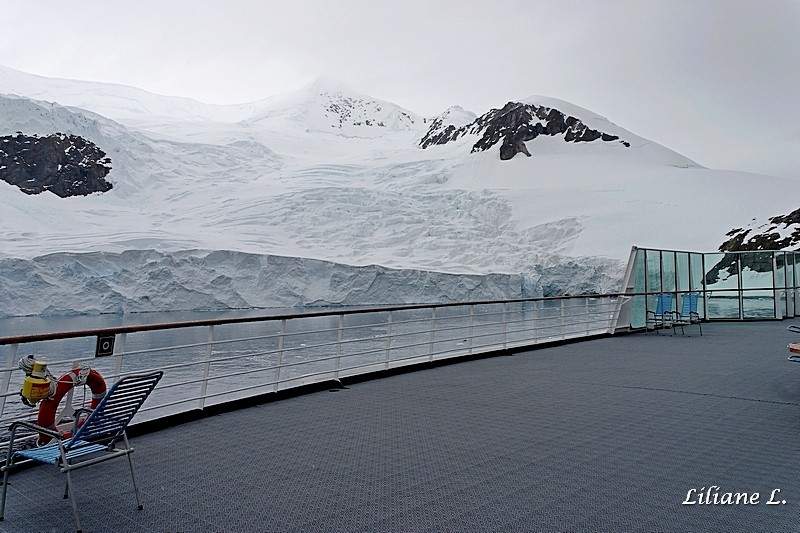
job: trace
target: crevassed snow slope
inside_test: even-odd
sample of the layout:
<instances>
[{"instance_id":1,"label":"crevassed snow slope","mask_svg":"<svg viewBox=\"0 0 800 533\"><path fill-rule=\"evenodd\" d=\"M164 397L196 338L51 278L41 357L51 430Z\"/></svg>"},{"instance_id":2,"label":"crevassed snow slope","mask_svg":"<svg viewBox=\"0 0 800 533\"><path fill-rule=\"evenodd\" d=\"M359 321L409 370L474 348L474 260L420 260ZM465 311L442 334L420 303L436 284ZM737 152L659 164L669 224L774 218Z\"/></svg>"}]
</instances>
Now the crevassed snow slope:
<instances>
[{"instance_id":1,"label":"crevassed snow slope","mask_svg":"<svg viewBox=\"0 0 800 533\"><path fill-rule=\"evenodd\" d=\"M597 291L615 289L632 245L695 250L716 249L726 231L753 218L792 209L800 184L771 177L704 169L679 154L641 138L588 111L554 99L531 97L528 102L555 108L630 143L568 143L559 138L541 136L527 143L532 156L500 161L496 148L471 154L474 138L466 136L446 145L421 149L418 144L433 120L362 94L325 78L295 93L235 108L212 106L109 86L25 76L21 82L0 69L0 91L76 103L80 93L83 109L16 96L0 96L0 134L61 132L84 136L99 145L112 158L111 192L64 199L48 194L30 196L0 181L0 256L28 259L56 252L121 252L152 249L164 254L187 250L223 250L314 259L356 266L375 265L397 269L479 274L525 274L543 285L567 286L555 278L566 275L595 283ZM470 122L476 114L452 107L445 118L459 126ZM580 265L581 273L563 269L563 265ZM115 120L96 114L106 110Z\"/></svg>"}]
</instances>

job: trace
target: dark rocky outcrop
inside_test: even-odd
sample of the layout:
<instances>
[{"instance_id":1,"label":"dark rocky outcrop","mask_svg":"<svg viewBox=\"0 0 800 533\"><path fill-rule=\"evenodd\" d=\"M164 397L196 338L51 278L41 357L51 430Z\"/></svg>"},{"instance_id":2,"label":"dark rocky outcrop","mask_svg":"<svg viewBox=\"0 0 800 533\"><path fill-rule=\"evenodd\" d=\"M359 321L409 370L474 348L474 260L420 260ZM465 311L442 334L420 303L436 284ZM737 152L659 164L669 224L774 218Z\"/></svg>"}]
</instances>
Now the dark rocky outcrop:
<instances>
[{"instance_id":1,"label":"dark rocky outcrop","mask_svg":"<svg viewBox=\"0 0 800 533\"><path fill-rule=\"evenodd\" d=\"M769 218L767 223L755 228L734 228L725 235L730 238L720 245L719 251L781 250L788 249L797 249L800 244L800 208L786 215L780 215Z\"/></svg>"},{"instance_id":2,"label":"dark rocky outcrop","mask_svg":"<svg viewBox=\"0 0 800 533\"><path fill-rule=\"evenodd\" d=\"M767 222L756 227L744 228L734 228L725 235L728 239L719 246L719 252L797 250L800 246L800 208L788 214L770 217ZM726 253L717 264L710 268L706 278L707 283L711 284L719 279L721 271L726 271L730 274L737 274L739 268L737 259L738 254ZM765 254L747 254L742 257L742 269L747 268L756 272L772 272L771 258Z\"/></svg>"},{"instance_id":3,"label":"dark rocky outcrop","mask_svg":"<svg viewBox=\"0 0 800 533\"><path fill-rule=\"evenodd\" d=\"M14 136L0 136L0 179L18 187L27 194L38 194L49 191L63 198L109 191L113 185L104 179L111 169L110 165L111 161L99 147L80 136L57 133L43 137L25 135L18 131Z\"/></svg>"},{"instance_id":4,"label":"dark rocky outcrop","mask_svg":"<svg viewBox=\"0 0 800 533\"><path fill-rule=\"evenodd\" d=\"M445 125L442 118L435 119L430 128L419 144L423 149L433 145L443 145L467 134L479 135L479 139L472 147L472 152L484 151L501 142L500 157L504 160L510 159L518 153L532 156L524 143L542 135L554 136L563 135L565 142L589 142L600 140L605 142L618 141L627 147L629 143L621 140L616 136L592 129L575 117L566 115L557 109L509 101L502 109L494 109L483 115L471 123L458 128L451 124Z\"/></svg>"}]
</instances>

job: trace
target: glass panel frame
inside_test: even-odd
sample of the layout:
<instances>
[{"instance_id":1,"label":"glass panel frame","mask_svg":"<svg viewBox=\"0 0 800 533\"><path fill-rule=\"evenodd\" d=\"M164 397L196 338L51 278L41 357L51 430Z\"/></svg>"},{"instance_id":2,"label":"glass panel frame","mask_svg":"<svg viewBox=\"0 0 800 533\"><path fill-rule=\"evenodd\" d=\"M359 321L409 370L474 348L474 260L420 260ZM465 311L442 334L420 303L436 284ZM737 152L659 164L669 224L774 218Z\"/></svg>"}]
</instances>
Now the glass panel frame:
<instances>
[{"instance_id":1,"label":"glass panel frame","mask_svg":"<svg viewBox=\"0 0 800 533\"><path fill-rule=\"evenodd\" d=\"M704 254L698 253L689 253L690 291L700 292L700 299L698 303L698 311L701 319L706 319L706 300L704 268Z\"/></svg>"},{"instance_id":2,"label":"glass panel frame","mask_svg":"<svg viewBox=\"0 0 800 533\"><path fill-rule=\"evenodd\" d=\"M633 279L633 291L636 293L642 293L646 291L646 257L645 250L638 249L634 260ZM642 328L646 327L646 312L647 300L646 296L633 296L631 304L631 317L630 319L632 328Z\"/></svg>"},{"instance_id":3,"label":"glass panel frame","mask_svg":"<svg viewBox=\"0 0 800 533\"><path fill-rule=\"evenodd\" d=\"M675 292L677 288L676 285L676 256L675 252L669 251L662 251L661 256L662 292Z\"/></svg>"},{"instance_id":4,"label":"glass panel frame","mask_svg":"<svg viewBox=\"0 0 800 533\"><path fill-rule=\"evenodd\" d=\"M631 324L634 328L644 326L647 320L641 316L656 302L655 296L661 293L673 293L673 311L679 307L682 293L695 292L700 295L698 312L703 320L753 320L776 319L800 316L800 252L764 250L737 252L711 252L707 253L672 250L637 248L631 289L638 296L633 296L631 316Z\"/></svg>"},{"instance_id":5,"label":"glass panel frame","mask_svg":"<svg viewBox=\"0 0 800 533\"><path fill-rule=\"evenodd\" d=\"M708 293L707 298L707 311L709 319L741 319L741 293L737 290L717 290Z\"/></svg>"},{"instance_id":6,"label":"glass panel frame","mask_svg":"<svg viewBox=\"0 0 800 533\"><path fill-rule=\"evenodd\" d=\"M678 252L676 255L676 264L677 292L686 292L690 290L689 252Z\"/></svg>"},{"instance_id":7,"label":"glass panel frame","mask_svg":"<svg viewBox=\"0 0 800 533\"><path fill-rule=\"evenodd\" d=\"M739 254L740 260L740 269L742 281L740 286L744 289L771 289L775 287L774 264L774 252L747 252Z\"/></svg>"},{"instance_id":8,"label":"glass panel frame","mask_svg":"<svg viewBox=\"0 0 800 533\"><path fill-rule=\"evenodd\" d=\"M661 255L659 251L655 250L645 250L646 266L645 270L646 276L646 287L645 292L653 294L661 292Z\"/></svg>"}]
</instances>

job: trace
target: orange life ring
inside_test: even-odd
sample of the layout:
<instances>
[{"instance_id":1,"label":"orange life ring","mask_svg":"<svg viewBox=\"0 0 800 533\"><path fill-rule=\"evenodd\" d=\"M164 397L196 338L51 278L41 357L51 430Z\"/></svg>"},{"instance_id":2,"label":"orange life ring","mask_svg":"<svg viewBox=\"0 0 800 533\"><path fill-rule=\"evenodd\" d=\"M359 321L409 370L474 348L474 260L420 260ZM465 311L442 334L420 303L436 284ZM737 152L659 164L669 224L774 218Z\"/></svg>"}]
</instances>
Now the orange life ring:
<instances>
[{"instance_id":1,"label":"orange life ring","mask_svg":"<svg viewBox=\"0 0 800 533\"><path fill-rule=\"evenodd\" d=\"M38 412L37 425L51 429L56 430L55 422L56 414L59 404L63 398L80 380L80 376L81 372L86 370L79 368L75 368L59 377L57 381L56 391L53 397L47 399L42 401ZM92 393L92 399L90 405L91 409L95 409L106 393L106 383L100 373L93 369L89 369L85 384L89 386ZM50 441L51 437L40 433L38 441L38 445L43 445Z\"/></svg>"}]
</instances>

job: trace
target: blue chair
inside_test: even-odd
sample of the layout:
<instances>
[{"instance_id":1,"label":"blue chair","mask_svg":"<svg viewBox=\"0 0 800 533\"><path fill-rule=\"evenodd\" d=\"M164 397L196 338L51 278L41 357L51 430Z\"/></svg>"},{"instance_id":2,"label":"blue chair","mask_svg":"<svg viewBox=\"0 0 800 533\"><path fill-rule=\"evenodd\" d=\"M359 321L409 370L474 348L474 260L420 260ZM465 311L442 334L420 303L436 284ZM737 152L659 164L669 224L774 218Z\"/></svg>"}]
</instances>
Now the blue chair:
<instances>
[{"instance_id":1,"label":"blue chair","mask_svg":"<svg viewBox=\"0 0 800 533\"><path fill-rule=\"evenodd\" d=\"M143 509L136 481L131 455L134 450L130 445L126 433L126 428L163 375L163 370L150 373L123 377L112 386L94 410L76 409L72 435L67 436L27 421L13 422L10 427L11 435L5 463L1 468L4 473L2 492L0 499L0 521L4 516L9 474L18 458L57 466L61 472L66 474L66 488L64 497L70 497L77 530L82 531L80 524L70 471L90 466L119 457L127 457L133 482L138 508ZM21 427L52 437L52 441L44 447L13 451L17 432ZM89 413L82 425L78 426L81 415ZM116 447L120 440L125 447Z\"/></svg>"},{"instance_id":2,"label":"blue chair","mask_svg":"<svg viewBox=\"0 0 800 533\"><path fill-rule=\"evenodd\" d=\"M675 313L675 319L673 322L673 327L679 326L683 335L684 333L684 326L690 326L694 324L698 325L701 337L703 335L701 321L698 309L699 293L684 293L681 298L681 310Z\"/></svg>"},{"instance_id":3,"label":"blue chair","mask_svg":"<svg viewBox=\"0 0 800 533\"><path fill-rule=\"evenodd\" d=\"M646 331L653 329L658 333L659 329L672 328L673 314L673 295L670 293L662 293L657 295L656 300L656 307L654 311L648 309L646 312Z\"/></svg>"}]
</instances>

